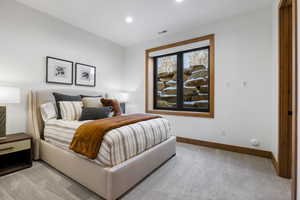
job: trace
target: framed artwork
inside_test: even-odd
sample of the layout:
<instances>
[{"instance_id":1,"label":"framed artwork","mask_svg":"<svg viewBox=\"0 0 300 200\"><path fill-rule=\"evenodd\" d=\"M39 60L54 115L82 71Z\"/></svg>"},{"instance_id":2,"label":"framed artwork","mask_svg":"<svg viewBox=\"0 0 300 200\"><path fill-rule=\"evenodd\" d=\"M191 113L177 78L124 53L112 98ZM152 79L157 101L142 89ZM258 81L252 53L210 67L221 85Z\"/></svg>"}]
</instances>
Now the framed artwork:
<instances>
[{"instance_id":1,"label":"framed artwork","mask_svg":"<svg viewBox=\"0 0 300 200\"><path fill-rule=\"evenodd\" d=\"M68 85L72 85L73 83L73 62L71 61L61 59L47 56L46 59L46 83L63 84Z\"/></svg>"},{"instance_id":2,"label":"framed artwork","mask_svg":"<svg viewBox=\"0 0 300 200\"><path fill-rule=\"evenodd\" d=\"M82 86L95 87L96 85L96 67L84 64L78 63L76 63L75 66L76 70L75 71L75 77L76 77L75 81L75 85Z\"/></svg>"}]
</instances>

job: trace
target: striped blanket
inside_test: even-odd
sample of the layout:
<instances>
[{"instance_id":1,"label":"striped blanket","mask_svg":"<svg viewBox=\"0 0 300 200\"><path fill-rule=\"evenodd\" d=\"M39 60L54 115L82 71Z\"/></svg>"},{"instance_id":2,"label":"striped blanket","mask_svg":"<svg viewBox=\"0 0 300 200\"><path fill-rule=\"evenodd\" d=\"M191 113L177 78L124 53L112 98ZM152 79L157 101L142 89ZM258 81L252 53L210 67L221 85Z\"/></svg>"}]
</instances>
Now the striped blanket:
<instances>
[{"instance_id":1,"label":"striped blanket","mask_svg":"<svg viewBox=\"0 0 300 200\"><path fill-rule=\"evenodd\" d=\"M163 118L157 118L132 124L111 130L105 135L103 141L96 159L92 160L98 164L105 167L111 167L119 164L131 158L164 141L171 137L171 132L170 125L169 121ZM74 151L69 150L69 146L72 140L77 128L82 124L86 122L74 121L50 120L45 123L44 135L45 141L46 141L58 147L68 151L72 152ZM82 157L79 153L77 155Z\"/></svg>"}]
</instances>

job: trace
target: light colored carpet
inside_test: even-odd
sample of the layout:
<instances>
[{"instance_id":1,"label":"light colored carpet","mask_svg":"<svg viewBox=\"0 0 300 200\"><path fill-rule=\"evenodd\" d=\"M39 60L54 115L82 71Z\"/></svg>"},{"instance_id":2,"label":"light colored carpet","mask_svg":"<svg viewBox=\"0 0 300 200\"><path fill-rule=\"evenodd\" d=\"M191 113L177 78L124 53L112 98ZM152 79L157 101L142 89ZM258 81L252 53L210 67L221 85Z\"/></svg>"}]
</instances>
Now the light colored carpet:
<instances>
[{"instance_id":1,"label":"light colored carpet","mask_svg":"<svg viewBox=\"0 0 300 200\"><path fill-rule=\"evenodd\" d=\"M290 181L276 176L275 171L270 160L258 157L208 148L195 146L186 144L177 144L177 155L170 160L121 198L123 200L164 200L168 199L175 200L290 200ZM32 168L17 172L6 176L0 177L0 200L101 200L101 198L84 187L58 172L43 162L35 162Z\"/></svg>"}]
</instances>

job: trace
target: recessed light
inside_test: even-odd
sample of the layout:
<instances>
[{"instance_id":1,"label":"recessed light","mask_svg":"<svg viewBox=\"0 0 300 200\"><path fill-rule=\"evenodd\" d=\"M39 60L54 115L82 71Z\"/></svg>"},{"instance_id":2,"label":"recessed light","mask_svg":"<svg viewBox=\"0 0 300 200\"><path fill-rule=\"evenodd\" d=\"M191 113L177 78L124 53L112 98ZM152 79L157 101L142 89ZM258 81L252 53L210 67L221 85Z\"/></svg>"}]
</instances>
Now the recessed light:
<instances>
[{"instance_id":1,"label":"recessed light","mask_svg":"<svg viewBox=\"0 0 300 200\"><path fill-rule=\"evenodd\" d=\"M176 2L180 3L184 1L185 0L176 0Z\"/></svg>"},{"instance_id":2,"label":"recessed light","mask_svg":"<svg viewBox=\"0 0 300 200\"><path fill-rule=\"evenodd\" d=\"M127 16L125 20L126 22L127 23L132 23L133 22L133 18L128 16L128 18Z\"/></svg>"}]
</instances>

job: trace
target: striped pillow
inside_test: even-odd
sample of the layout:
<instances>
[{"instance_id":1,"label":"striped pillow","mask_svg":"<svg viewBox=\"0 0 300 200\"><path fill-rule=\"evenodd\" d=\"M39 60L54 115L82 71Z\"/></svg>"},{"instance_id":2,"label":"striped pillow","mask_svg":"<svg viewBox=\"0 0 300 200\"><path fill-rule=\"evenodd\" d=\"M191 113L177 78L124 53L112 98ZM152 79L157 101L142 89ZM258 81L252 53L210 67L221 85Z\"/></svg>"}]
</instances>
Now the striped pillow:
<instances>
[{"instance_id":1,"label":"striped pillow","mask_svg":"<svg viewBox=\"0 0 300 200\"><path fill-rule=\"evenodd\" d=\"M59 104L61 112L62 120L71 121L79 120L80 116L81 116L82 110L83 105L81 101L60 101Z\"/></svg>"},{"instance_id":2,"label":"striped pillow","mask_svg":"<svg viewBox=\"0 0 300 200\"><path fill-rule=\"evenodd\" d=\"M84 97L83 99L82 97L83 106L86 108L98 108L103 107L103 104L101 102L102 97Z\"/></svg>"}]
</instances>

